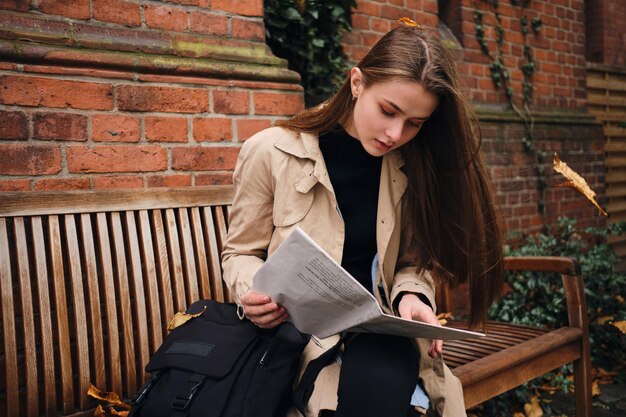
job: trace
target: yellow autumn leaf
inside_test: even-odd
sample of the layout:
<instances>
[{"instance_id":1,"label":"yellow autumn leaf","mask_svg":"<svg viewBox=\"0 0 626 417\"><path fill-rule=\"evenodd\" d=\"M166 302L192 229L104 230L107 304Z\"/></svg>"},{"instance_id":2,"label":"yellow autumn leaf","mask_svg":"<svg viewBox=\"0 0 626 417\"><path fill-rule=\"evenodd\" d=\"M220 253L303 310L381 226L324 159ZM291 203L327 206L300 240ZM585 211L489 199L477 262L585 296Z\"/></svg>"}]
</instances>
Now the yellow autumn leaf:
<instances>
[{"instance_id":1,"label":"yellow autumn leaf","mask_svg":"<svg viewBox=\"0 0 626 417\"><path fill-rule=\"evenodd\" d=\"M437 318L439 322L439 324L443 326L447 324L448 320L448 319L452 319L453 317L452 313L448 312L444 313L441 313L437 315Z\"/></svg>"},{"instance_id":2,"label":"yellow autumn leaf","mask_svg":"<svg viewBox=\"0 0 626 417\"><path fill-rule=\"evenodd\" d=\"M621 304L624 304L625 300L623 296L619 295L618 295L615 297L617 302Z\"/></svg>"},{"instance_id":3,"label":"yellow autumn leaf","mask_svg":"<svg viewBox=\"0 0 626 417\"><path fill-rule=\"evenodd\" d=\"M611 315L607 315L605 316L600 316L596 319L596 323L602 325L603 325L613 320L615 316Z\"/></svg>"},{"instance_id":4,"label":"yellow autumn leaf","mask_svg":"<svg viewBox=\"0 0 626 417\"><path fill-rule=\"evenodd\" d=\"M524 413L526 417L542 417L543 415L543 411L536 396L532 396L531 399L530 403L526 403L524 406Z\"/></svg>"},{"instance_id":5,"label":"yellow autumn leaf","mask_svg":"<svg viewBox=\"0 0 626 417\"><path fill-rule=\"evenodd\" d=\"M129 411L118 411L113 408L110 409L112 415L114 416L127 417L129 413Z\"/></svg>"},{"instance_id":6,"label":"yellow autumn leaf","mask_svg":"<svg viewBox=\"0 0 626 417\"><path fill-rule=\"evenodd\" d=\"M614 327L618 328L622 333L626 334L626 321L619 321L611 323Z\"/></svg>"},{"instance_id":7,"label":"yellow autumn leaf","mask_svg":"<svg viewBox=\"0 0 626 417\"><path fill-rule=\"evenodd\" d=\"M525 417L525 415L523 413L519 412L515 412L513 415L513 417Z\"/></svg>"},{"instance_id":8,"label":"yellow autumn leaf","mask_svg":"<svg viewBox=\"0 0 626 417\"><path fill-rule=\"evenodd\" d=\"M167 326L167 331L171 331L187 322L192 319L198 317L203 314L206 308L206 306L202 311L196 314L189 314L184 312L180 312L176 313Z\"/></svg>"},{"instance_id":9,"label":"yellow autumn leaf","mask_svg":"<svg viewBox=\"0 0 626 417\"><path fill-rule=\"evenodd\" d=\"M599 387L599 383L597 379L592 382L592 395L593 397L597 397L601 395L601 392Z\"/></svg>"},{"instance_id":10,"label":"yellow autumn leaf","mask_svg":"<svg viewBox=\"0 0 626 417\"><path fill-rule=\"evenodd\" d=\"M401 23L407 26L412 27L420 27L420 25L418 23L407 17L403 17L401 18L396 20L396 22Z\"/></svg>"},{"instance_id":11,"label":"yellow autumn leaf","mask_svg":"<svg viewBox=\"0 0 626 417\"><path fill-rule=\"evenodd\" d=\"M121 401L118 395L114 392L105 392L100 390L96 387L91 384L87 392L87 395L92 397L98 400L103 401L109 404L119 406L126 409L130 409L129 405Z\"/></svg>"},{"instance_id":12,"label":"yellow autumn leaf","mask_svg":"<svg viewBox=\"0 0 626 417\"><path fill-rule=\"evenodd\" d=\"M105 412L101 405L98 405L94 411L93 416L96 417L105 417Z\"/></svg>"},{"instance_id":13,"label":"yellow autumn leaf","mask_svg":"<svg viewBox=\"0 0 626 417\"><path fill-rule=\"evenodd\" d=\"M594 198L596 194L589 186L584 178L569 167L566 163L561 161L555 152L553 159L553 169L565 176L568 181L560 185L563 186L567 186L573 188L581 193L598 208L600 214L607 216L608 215L599 205Z\"/></svg>"}]
</instances>

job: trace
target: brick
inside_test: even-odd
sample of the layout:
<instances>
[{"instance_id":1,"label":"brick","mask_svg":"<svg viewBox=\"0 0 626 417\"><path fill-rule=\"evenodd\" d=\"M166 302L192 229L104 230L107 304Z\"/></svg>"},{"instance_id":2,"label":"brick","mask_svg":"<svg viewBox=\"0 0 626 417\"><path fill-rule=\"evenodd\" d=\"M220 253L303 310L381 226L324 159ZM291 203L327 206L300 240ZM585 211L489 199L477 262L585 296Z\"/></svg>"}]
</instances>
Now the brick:
<instances>
[{"instance_id":1,"label":"brick","mask_svg":"<svg viewBox=\"0 0 626 417\"><path fill-rule=\"evenodd\" d=\"M110 84L63 80L52 78L43 78L39 77L7 75L0 77L0 102L4 104L43 107L100 110L110 110L113 106L113 99L112 88Z\"/></svg>"},{"instance_id":2,"label":"brick","mask_svg":"<svg viewBox=\"0 0 626 417\"><path fill-rule=\"evenodd\" d=\"M146 24L148 27L181 32L187 29L187 12L183 10L167 6L148 5L150 4L144 6L144 13Z\"/></svg>"},{"instance_id":3,"label":"brick","mask_svg":"<svg viewBox=\"0 0 626 417\"><path fill-rule=\"evenodd\" d=\"M147 176L147 187L171 187L192 186L191 175L187 174L176 174L174 175L163 175Z\"/></svg>"},{"instance_id":4,"label":"brick","mask_svg":"<svg viewBox=\"0 0 626 417\"><path fill-rule=\"evenodd\" d=\"M59 15L77 19L87 19L91 17L90 4L90 0L38 0L38 8L42 13L52 15Z\"/></svg>"},{"instance_id":5,"label":"brick","mask_svg":"<svg viewBox=\"0 0 626 417\"><path fill-rule=\"evenodd\" d=\"M5 192L26 191L31 191L30 184L31 180L27 179L15 179L13 180L0 180L0 192Z\"/></svg>"},{"instance_id":6,"label":"brick","mask_svg":"<svg viewBox=\"0 0 626 417\"><path fill-rule=\"evenodd\" d=\"M233 170L235 166L236 161L239 150L239 147L198 147L178 147L172 149L172 169L182 171L200 171L223 170Z\"/></svg>"},{"instance_id":7,"label":"brick","mask_svg":"<svg viewBox=\"0 0 626 417\"><path fill-rule=\"evenodd\" d=\"M34 186L34 191L62 190L69 190L90 189L90 182L89 178L47 178L45 179L36 180Z\"/></svg>"},{"instance_id":8,"label":"brick","mask_svg":"<svg viewBox=\"0 0 626 417\"><path fill-rule=\"evenodd\" d=\"M201 113L209 110L208 92L204 89L194 88L143 86L128 85L117 87L117 103L118 109L125 111L169 112L188 113Z\"/></svg>"},{"instance_id":9,"label":"brick","mask_svg":"<svg viewBox=\"0 0 626 417\"><path fill-rule=\"evenodd\" d=\"M197 118L193 120L193 137L196 142L213 141L211 142L231 141L233 136L232 129L232 120L229 118Z\"/></svg>"},{"instance_id":10,"label":"brick","mask_svg":"<svg viewBox=\"0 0 626 417\"><path fill-rule=\"evenodd\" d=\"M139 4L123 0L93 0L93 14L95 20L116 23L128 26L136 27L141 25L141 8Z\"/></svg>"},{"instance_id":11,"label":"brick","mask_svg":"<svg viewBox=\"0 0 626 417\"><path fill-rule=\"evenodd\" d=\"M254 113L260 115L291 115L296 113L304 108L303 96L294 94L266 92L254 92Z\"/></svg>"},{"instance_id":12,"label":"brick","mask_svg":"<svg viewBox=\"0 0 626 417\"><path fill-rule=\"evenodd\" d=\"M221 36L227 35L228 31L228 20L226 16L222 14L216 14L199 11L192 11L189 16L189 26L191 31L205 34Z\"/></svg>"},{"instance_id":13,"label":"brick","mask_svg":"<svg viewBox=\"0 0 626 417\"><path fill-rule=\"evenodd\" d=\"M358 7L356 10L360 13L371 16L378 16L380 12L380 6L377 2L373 1L366 1L362 0L358 2Z\"/></svg>"},{"instance_id":14,"label":"brick","mask_svg":"<svg viewBox=\"0 0 626 417\"><path fill-rule=\"evenodd\" d=\"M31 5L31 1L17 0L0 0L0 9L7 10L24 11L29 11Z\"/></svg>"},{"instance_id":15,"label":"brick","mask_svg":"<svg viewBox=\"0 0 626 417\"><path fill-rule=\"evenodd\" d=\"M45 145L0 144L0 174L5 175L35 175L56 174L61 171L61 154L59 146Z\"/></svg>"},{"instance_id":16,"label":"brick","mask_svg":"<svg viewBox=\"0 0 626 417\"><path fill-rule=\"evenodd\" d=\"M66 113L36 113L33 118L33 138L43 140L80 141L87 141L88 116Z\"/></svg>"},{"instance_id":17,"label":"brick","mask_svg":"<svg viewBox=\"0 0 626 417\"><path fill-rule=\"evenodd\" d=\"M93 181L93 185L95 189L126 189L143 188L144 182L143 177L131 176L103 176L99 177L94 177Z\"/></svg>"},{"instance_id":18,"label":"brick","mask_svg":"<svg viewBox=\"0 0 626 417\"><path fill-rule=\"evenodd\" d=\"M117 145L105 146L103 145L92 148L86 146L78 145L66 148L68 172L73 173L103 173L126 172L148 172L161 171L167 169L167 149L154 145Z\"/></svg>"},{"instance_id":19,"label":"brick","mask_svg":"<svg viewBox=\"0 0 626 417\"><path fill-rule=\"evenodd\" d=\"M221 173L199 174L195 175L195 186L216 185L225 185L232 184L232 172L227 173Z\"/></svg>"},{"instance_id":20,"label":"brick","mask_svg":"<svg viewBox=\"0 0 626 417\"><path fill-rule=\"evenodd\" d=\"M179 4L195 6L204 7L208 7L210 3L210 0L165 0L166 2Z\"/></svg>"},{"instance_id":21,"label":"brick","mask_svg":"<svg viewBox=\"0 0 626 417\"><path fill-rule=\"evenodd\" d=\"M221 90L216 90L212 92L213 98L213 109L215 113L234 114L250 114L250 96L249 92L245 91Z\"/></svg>"},{"instance_id":22,"label":"brick","mask_svg":"<svg viewBox=\"0 0 626 417\"><path fill-rule=\"evenodd\" d=\"M380 16L387 19L396 20L401 18L405 16L406 12L403 8L392 6L384 5L382 6L381 7L381 12Z\"/></svg>"},{"instance_id":23,"label":"brick","mask_svg":"<svg viewBox=\"0 0 626 417\"><path fill-rule=\"evenodd\" d=\"M115 114L94 114L92 117L92 140L97 141L126 142L138 142L140 138L140 121L137 117Z\"/></svg>"},{"instance_id":24,"label":"brick","mask_svg":"<svg viewBox=\"0 0 626 417\"><path fill-rule=\"evenodd\" d=\"M262 20L258 20L242 19L234 17L231 20L231 32L233 37L236 38L252 40L257 41L265 41L265 28Z\"/></svg>"},{"instance_id":25,"label":"brick","mask_svg":"<svg viewBox=\"0 0 626 417\"><path fill-rule=\"evenodd\" d=\"M237 134L237 138L239 141L243 141L247 139L256 133L271 126L271 121L267 119L242 119L236 120Z\"/></svg>"},{"instance_id":26,"label":"brick","mask_svg":"<svg viewBox=\"0 0 626 417\"><path fill-rule=\"evenodd\" d=\"M144 121L145 129L145 136L148 141L161 142L188 142L188 122L187 118L175 117L146 116Z\"/></svg>"},{"instance_id":27,"label":"brick","mask_svg":"<svg viewBox=\"0 0 626 417\"><path fill-rule=\"evenodd\" d=\"M24 140L28 139L28 122L27 117L23 112L5 111L0 111L0 140Z\"/></svg>"},{"instance_id":28,"label":"brick","mask_svg":"<svg viewBox=\"0 0 626 417\"><path fill-rule=\"evenodd\" d=\"M263 16L263 0L239 0L235 2L231 0L211 0L211 9L213 10L227 12L235 14L250 16Z\"/></svg>"}]
</instances>

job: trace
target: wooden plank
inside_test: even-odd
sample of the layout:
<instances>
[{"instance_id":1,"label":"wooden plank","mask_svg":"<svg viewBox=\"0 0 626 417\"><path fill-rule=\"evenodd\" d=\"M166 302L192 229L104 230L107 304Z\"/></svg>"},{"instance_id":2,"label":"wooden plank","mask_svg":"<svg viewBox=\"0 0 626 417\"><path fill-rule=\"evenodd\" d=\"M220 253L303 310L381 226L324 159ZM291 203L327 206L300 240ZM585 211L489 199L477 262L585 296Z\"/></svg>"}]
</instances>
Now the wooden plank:
<instances>
[{"instance_id":1,"label":"wooden plank","mask_svg":"<svg viewBox=\"0 0 626 417\"><path fill-rule=\"evenodd\" d=\"M590 111L592 112L597 118L603 122L621 122L626 120L626 107L622 108L617 108L609 110L601 109L603 110L594 109Z\"/></svg>"},{"instance_id":2,"label":"wooden plank","mask_svg":"<svg viewBox=\"0 0 626 417\"><path fill-rule=\"evenodd\" d=\"M207 251L210 275L210 283L213 299L222 302L224 301L224 296L222 282L223 282L222 277L220 259L220 250L217 243L216 229L211 207L204 207L202 210L202 216L205 227L204 228L204 239L207 243Z\"/></svg>"},{"instance_id":3,"label":"wooden plank","mask_svg":"<svg viewBox=\"0 0 626 417\"><path fill-rule=\"evenodd\" d=\"M176 210L177 215L180 226L180 239L182 242L181 249L182 257L180 258L183 262L183 273L185 278L187 299L187 304L189 305L195 301L199 300L198 277L196 271L196 264L191 232L191 227L187 211L185 208Z\"/></svg>"},{"instance_id":4,"label":"wooden plank","mask_svg":"<svg viewBox=\"0 0 626 417\"><path fill-rule=\"evenodd\" d=\"M617 203L610 202L607 206L607 211L612 214L615 213L620 213L626 211L626 202L622 201L623 202L615 202Z\"/></svg>"},{"instance_id":5,"label":"wooden plank","mask_svg":"<svg viewBox=\"0 0 626 417\"><path fill-rule=\"evenodd\" d=\"M605 179L606 181L611 183L612 184L622 182L626 182L626 171L620 171L622 170L618 171L610 171L605 175Z\"/></svg>"},{"instance_id":6,"label":"wooden plank","mask_svg":"<svg viewBox=\"0 0 626 417\"><path fill-rule=\"evenodd\" d=\"M618 107L626 106L626 97L619 97L607 96L600 94L588 93L588 102L592 104L608 106L620 106Z\"/></svg>"},{"instance_id":7,"label":"wooden plank","mask_svg":"<svg viewBox=\"0 0 626 417\"><path fill-rule=\"evenodd\" d=\"M609 184L609 185L606 191L606 196L609 197L617 197L622 198L626 197L626 186L613 186Z\"/></svg>"},{"instance_id":8,"label":"wooden plank","mask_svg":"<svg viewBox=\"0 0 626 417\"><path fill-rule=\"evenodd\" d=\"M626 128L614 126L608 126L610 127L605 126L604 129L605 136L616 137L626 137Z\"/></svg>"},{"instance_id":9,"label":"wooden plank","mask_svg":"<svg viewBox=\"0 0 626 417\"><path fill-rule=\"evenodd\" d=\"M3 335L16 335L13 287L11 275L11 260L9 250L8 229L6 219L0 217L0 289L2 316L2 331ZM20 413L18 377L17 350L15 337L2 337L3 345L4 357L6 396L6 408L0 412L6 412L6 416L18 416Z\"/></svg>"},{"instance_id":10,"label":"wooden plank","mask_svg":"<svg viewBox=\"0 0 626 417\"><path fill-rule=\"evenodd\" d=\"M137 357L136 368L137 381L143 381L146 374L144 371L143 366L148 363L150 356L150 345L148 333L148 325L146 299L144 289L144 285L142 261L139 242L139 233L135 219L134 212L130 211L125 213L125 219L129 256L130 260L131 288L133 292L134 300L133 304L135 317L132 326L135 332L136 352Z\"/></svg>"},{"instance_id":11,"label":"wooden plank","mask_svg":"<svg viewBox=\"0 0 626 417\"><path fill-rule=\"evenodd\" d=\"M94 337L90 338L93 352L92 357L92 363L94 375L93 384L102 390L106 385L106 378L105 369L107 365L105 359L105 352L103 340L103 334L100 291L94 237L91 222L91 216L88 214L80 214L81 238L84 256L84 277L86 281L89 306L89 314L91 326L91 333Z\"/></svg>"},{"instance_id":12,"label":"wooden plank","mask_svg":"<svg viewBox=\"0 0 626 417\"><path fill-rule=\"evenodd\" d=\"M162 324L159 300L159 296L154 255L154 249L152 245L152 236L148 212L142 209L139 213L139 221L140 239L143 256L144 274L143 278L146 291L147 308L150 333L150 353L154 353L161 344L164 330Z\"/></svg>"},{"instance_id":13,"label":"wooden plank","mask_svg":"<svg viewBox=\"0 0 626 417\"><path fill-rule=\"evenodd\" d=\"M626 92L626 84L623 80L615 79L608 79L591 77L587 77L587 88L601 89L619 93Z\"/></svg>"},{"instance_id":14,"label":"wooden plank","mask_svg":"<svg viewBox=\"0 0 626 417\"><path fill-rule=\"evenodd\" d=\"M102 275L101 280L102 284L104 301L108 347L107 351L108 355L107 359L109 372L110 389L114 392L121 393L122 389L119 336L118 329L117 306L117 298L115 292L115 288L113 272L113 265L109 235L109 229L106 214L101 212L96 214L96 222L99 245L98 245L101 263L101 267Z\"/></svg>"},{"instance_id":15,"label":"wooden plank","mask_svg":"<svg viewBox=\"0 0 626 417\"><path fill-rule=\"evenodd\" d=\"M161 210L151 210L151 217L153 232L154 245L156 249L157 257L156 261L158 280L161 297L161 303L163 307L163 322L168 323L174 315L174 303L177 305L185 305L184 288L178 283L180 287L175 287L176 300L172 299L172 285L169 264L167 245Z\"/></svg>"},{"instance_id":16,"label":"wooden plank","mask_svg":"<svg viewBox=\"0 0 626 417\"><path fill-rule=\"evenodd\" d=\"M170 277L173 282L173 286L175 293L175 299L178 303L173 307L178 311L182 311L186 309L189 301L185 287L185 282L183 274L183 265L181 259L181 253L179 239L178 228L176 222L175 214L173 209L165 209L165 224L166 240L168 251L168 258L170 262Z\"/></svg>"},{"instance_id":17,"label":"wooden plank","mask_svg":"<svg viewBox=\"0 0 626 417\"><path fill-rule=\"evenodd\" d=\"M39 400L37 358L34 317L29 258L24 218L18 217L14 219L14 238L17 262L18 281L20 290L20 301L22 313L22 321L24 341L24 346L26 390L26 416L37 416L40 414L38 400Z\"/></svg>"},{"instance_id":18,"label":"wooden plank","mask_svg":"<svg viewBox=\"0 0 626 417\"><path fill-rule=\"evenodd\" d=\"M233 188L229 185L222 186L169 188L156 188L136 190L91 190L69 191L35 192L4 192L0 201L0 217L35 215L88 213L134 210L141 210L203 206L215 204L230 204L233 196Z\"/></svg>"},{"instance_id":19,"label":"wooden plank","mask_svg":"<svg viewBox=\"0 0 626 417\"><path fill-rule=\"evenodd\" d=\"M605 144L605 151L608 152L626 152L626 140L622 141L607 141Z\"/></svg>"},{"instance_id":20,"label":"wooden plank","mask_svg":"<svg viewBox=\"0 0 626 417\"><path fill-rule=\"evenodd\" d=\"M88 341L85 297L79 247L76 230L76 223L73 215L64 215L65 225L65 236L66 240L65 245L68 255L68 262L72 292L70 296L74 309L75 350L77 382L77 386L75 391L78 391L79 407L82 411L87 408L88 401L87 396L82 394L88 390L90 383L90 362Z\"/></svg>"},{"instance_id":21,"label":"wooden plank","mask_svg":"<svg viewBox=\"0 0 626 417\"><path fill-rule=\"evenodd\" d=\"M199 207L195 207L191 209L191 227L193 235L194 246L200 292L202 299L211 299L210 276L207 261L207 256L203 234L203 226Z\"/></svg>"},{"instance_id":22,"label":"wooden plank","mask_svg":"<svg viewBox=\"0 0 626 417\"><path fill-rule=\"evenodd\" d=\"M43 226L41 217L36 216L31 218L34 262L37 287L39 318L41 330L41 345L43 372L44 408L46 415L53 415L57 413L56 392L53 340L53 329L52 325L50 296L48 287L49 279L47 267L47 259L45 247Z\"/></svg>"},{"instance_id":23,"label":"wooden plank","mask_svg":"<svg viewBox=\"0 0 626 417\"><path fill-rule=\"evenodd\" d=\"M216 228L217 246L220 253L222 251L224 243L226 239L227 231L227 226L225 212L226 211L224 206L213 206L214 211ZM219 284L223 286L224 297L226 302L234 302L232 295L228 287L222 282Z\"/></svg>"}]
</instances>

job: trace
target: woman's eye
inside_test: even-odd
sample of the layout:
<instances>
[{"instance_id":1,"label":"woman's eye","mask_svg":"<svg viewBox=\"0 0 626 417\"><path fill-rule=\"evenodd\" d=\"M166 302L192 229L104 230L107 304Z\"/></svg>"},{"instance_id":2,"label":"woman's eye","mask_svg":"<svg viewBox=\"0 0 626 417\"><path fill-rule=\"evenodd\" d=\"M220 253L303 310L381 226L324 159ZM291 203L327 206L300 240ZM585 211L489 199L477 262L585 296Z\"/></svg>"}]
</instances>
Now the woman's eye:
<instances>
[{"instance_id":1,"label":"woman's eye","mask_svg":"<svg viewBox=\"0 0 626 417\"><path fill-rule=\"evenodd\" d=\"M421 127L423 123L421 122L409 122L411 126L416 127L414 128L419 128Z\"/></svg>"},{"instance_id":2,"label":"woman's eye","mask_svg":"<svg viewBox=\"0 0 626 417\"><path fill-rule=\"evenodd\" d=\"M388 116L392 116L394 115L393 111L389 111L387 110L383 107L381 107L381 111L384 115Z\"/></svg>"}]
</instances>

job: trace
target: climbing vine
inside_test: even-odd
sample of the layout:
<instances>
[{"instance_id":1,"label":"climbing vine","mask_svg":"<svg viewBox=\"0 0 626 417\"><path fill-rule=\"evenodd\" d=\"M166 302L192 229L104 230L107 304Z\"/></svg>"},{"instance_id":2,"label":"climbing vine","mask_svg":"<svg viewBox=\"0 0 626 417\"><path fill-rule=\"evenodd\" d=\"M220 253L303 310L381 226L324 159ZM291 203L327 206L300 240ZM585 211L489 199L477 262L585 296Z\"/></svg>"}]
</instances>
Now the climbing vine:
<instances>
[{"instance_id":1,"label":"climbing vine","mask_svg":"<svg viewBox=\"0 0 626 417\"><path fill-rule=\"evenodd\" d=\"M543 214L545 202L546 177L543 163L545 156L545 152L537 149L534 137L534 118L531 108L534 88L533 83L533 78L536 71L536 64L529 40L530 35L537 35L540 31L543 22L536 17L529 21L527 10L531 0L510 0L512 6L521 8L520 28L523 39L523 63L521 67L523 78L522 83L521 98L516 98L514 89L511 84L510 70L506 64L504 56L505 32L502 23L502 16L499 11L499 0L473 0L474 11L475 35L483 54L489 58L491 78L497 89L502 89L510 107L523 123L524 133L522 140L525 152L532 157L538 177L537 187L539 192L538 211ZM484 11L479 7L479 3L486 4L489 11L495 16L495 51L490 49L485 36Z\"/></svg>"}]
</instances>

